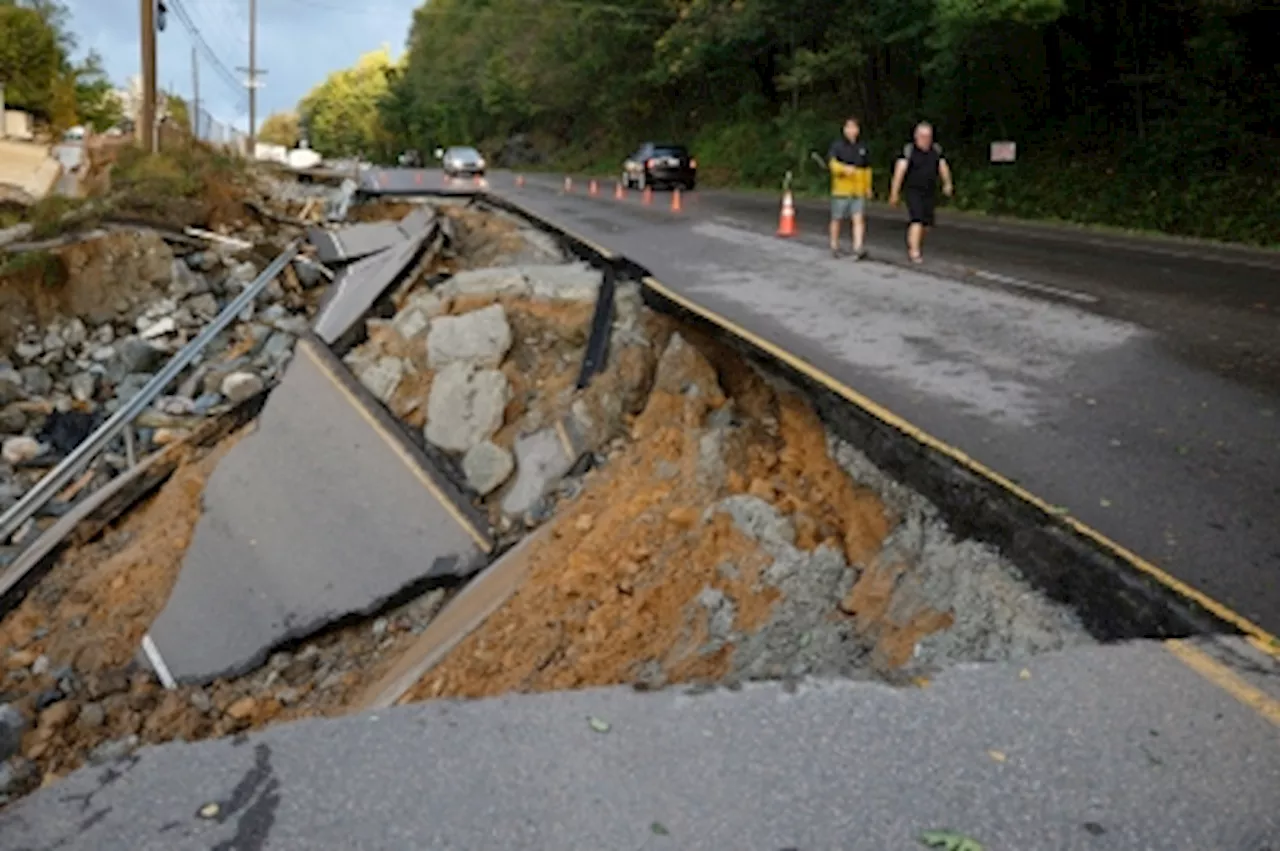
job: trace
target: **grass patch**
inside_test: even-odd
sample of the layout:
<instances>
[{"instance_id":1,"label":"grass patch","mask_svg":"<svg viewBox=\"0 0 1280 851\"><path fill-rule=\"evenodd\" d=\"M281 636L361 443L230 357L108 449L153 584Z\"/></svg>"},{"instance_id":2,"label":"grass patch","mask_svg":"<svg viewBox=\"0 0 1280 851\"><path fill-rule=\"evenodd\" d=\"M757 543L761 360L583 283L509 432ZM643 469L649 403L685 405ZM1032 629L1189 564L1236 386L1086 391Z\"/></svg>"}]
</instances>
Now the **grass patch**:
<instances>
[{"instance_id":1,"label":"grass patch","mask_svg":"<svg viewBox=\"0 0 1280 851\"><path fill-rule=\"evenodd\" d=\"M68 280L66 267L60 257L49 251L37 250L10 255L0 262L0 283L12 281L21 281L36 282L45 287L53 288L62 286Z\"/></svg>"}]
</instances>

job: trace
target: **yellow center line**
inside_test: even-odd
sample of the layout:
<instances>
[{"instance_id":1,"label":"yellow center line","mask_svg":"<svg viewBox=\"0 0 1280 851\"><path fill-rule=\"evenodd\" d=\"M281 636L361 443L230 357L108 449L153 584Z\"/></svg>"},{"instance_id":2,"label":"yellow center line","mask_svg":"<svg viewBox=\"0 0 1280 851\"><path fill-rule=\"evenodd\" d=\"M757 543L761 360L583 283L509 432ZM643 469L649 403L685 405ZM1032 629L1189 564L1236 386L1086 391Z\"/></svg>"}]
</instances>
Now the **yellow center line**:
<instances>
[{"instance_id":1,"label":"yellow center line","mask_svg":"<svg viewBox=\"0 0 1280 851\"><path fill-rule=\"evenodd\" d=\"M664 297L745 340L835 393L885 423L940 452L1048 514L1058 517L1074 530L1185 598L1190 600L1250 637L1252 645L1271 656L1280 659L1280 640L1233 609L1179 580L1098 531L1070 516L1063 516L1044 500L979 462L961 450L935 437L807 362L728 319L677 293L652 276L646 276L643 282Z\"/></svg>"},{"instance_id":2,"label":"yellow center line","mask_svg":"<svg viewBox=\"0 0 1280 851\"><path fill-rule=\"evenodd\" d=\"M309 340L301 340L300 347L311 361L336 388L359 414L375 431L418 480L449 513L472 537L485 554L492 553L492 544L439 488L432 478L425 472L394 435L389 432L344 383L312 349L313 343Z\"/></svg>"},{"instance_id":3,"label":"yellow center line","mask_svg":"<svg viewBox=\"0 0 1280 851\"><path fill-rule=\"evenodd\" d=\"M1183 663L1240 702L1249 707L1273 724L1280 726L1280 702L1249 683L1220 662L1202 650L1181 640L1164 641L1165 648Z\"/></svg>"}]
</instances>

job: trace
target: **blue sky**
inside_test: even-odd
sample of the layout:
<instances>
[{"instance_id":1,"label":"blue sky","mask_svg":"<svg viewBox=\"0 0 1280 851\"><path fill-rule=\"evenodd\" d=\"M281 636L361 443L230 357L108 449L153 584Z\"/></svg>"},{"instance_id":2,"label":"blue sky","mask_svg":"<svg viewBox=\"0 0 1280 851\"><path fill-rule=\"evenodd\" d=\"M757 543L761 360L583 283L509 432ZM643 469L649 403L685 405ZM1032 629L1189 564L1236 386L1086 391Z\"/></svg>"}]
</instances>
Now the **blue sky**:
<instances>
[{"instance_id":1,"label":"blue sky","mask_svg":"<svg viewBox=\"0 0 1280 851\"><path fill-rule=\"evenodd\" d=\"M268 70L258 97L258 121L273 111L292 108L300 98L330 72L353 64L360 55L387 45L395 56L403 51L413 11L423 0L258 0L257 65ZM94 48L103 56L108 73L118 85L139 72L139 0L63 0L72 12L71 26L77 37L79 55ZM248 64L248 0L178 0L211 49L231 72ZM171 9L165 31L158 35L158 84L190 100L192 92L191 37ZM201 102L217 120L248 128L245 102L201 54L200 59Z\"/></svg>"}]
</instances>

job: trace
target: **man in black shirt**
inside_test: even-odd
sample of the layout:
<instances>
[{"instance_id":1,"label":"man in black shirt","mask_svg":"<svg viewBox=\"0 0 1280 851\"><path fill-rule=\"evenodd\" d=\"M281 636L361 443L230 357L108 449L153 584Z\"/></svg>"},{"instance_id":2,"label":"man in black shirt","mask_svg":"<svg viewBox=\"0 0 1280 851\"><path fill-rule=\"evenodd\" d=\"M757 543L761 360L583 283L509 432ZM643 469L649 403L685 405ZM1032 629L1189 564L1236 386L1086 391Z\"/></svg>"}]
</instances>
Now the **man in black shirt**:
<instances>
[{"instance_id":1,"label":"man in black shirt","mask_svg":"<svg viewBox=\"0 0 1280 851\"><path fill-rule=\"evenodd\" d=\"M902 156L896 163L890 194L890 204L896 206L901 195L905 196L909 217L909 224L907 236L909 259L915 263L922 262L922 243L925 229L933 226L937 184L941 177L944 195L951 197L953 193L952 175L940 147L933 142L933 130L930 124L923 122L915 127L913 143L904 147Z\"/></svg>"},{"instance_id":2,"label":"man in black shirt","mask_svg":"<svg viewBox=\"0 0 1280 851\"><path fill-rule=\"evenodd\" d=\"M851 219L854 255L858 259L863 259L867 253L863 247L865 232L865 201L870 192L871 177L870 162L867 146L859 138L859 124L857 118L849 117L844 123L842 136L831 144L828 154L828 164L831 175L831 195L830 246L833 256L839 257L839 234L843 221Z\"/></svg>"}]
</instances>

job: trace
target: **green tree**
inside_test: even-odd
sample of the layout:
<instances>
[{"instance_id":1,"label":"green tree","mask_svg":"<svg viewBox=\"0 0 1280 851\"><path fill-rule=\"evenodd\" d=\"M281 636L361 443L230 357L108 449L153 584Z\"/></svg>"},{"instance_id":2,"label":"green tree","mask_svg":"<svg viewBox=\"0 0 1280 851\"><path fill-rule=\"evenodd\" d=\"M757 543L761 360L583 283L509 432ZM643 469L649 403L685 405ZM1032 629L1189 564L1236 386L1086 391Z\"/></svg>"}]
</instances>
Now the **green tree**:
<instances>
[{"instance_id":1,"label":"green tree","mask_svg":"<svg viewBox=\"0 0 1280 851\"><path fill-rule=\"evenodd\" d=\"M347 156L360 154L383 159L390 155L392 140L384 130L379 113L379 105L387 93L388 75L394 67L389 51L382 49L362 56L352 68L335 72L303 98L298 109L305 120L312 148L326 156Z\"/></svg>"},{"instance_id":2,"label":"green tree","mask_svg":"<svg viewBox=\"0 0 1280 851\"><path fill-rule=\"evenodd\" d=\"M190 131L192 127L189 108L186 100L180 96L170 93L164 93L164 112L172 123L183 130Z\"/></svg>"},{"instance_id":3,"label":"green tree","mask_svg":"<svg viewBox=\"0 0 1280 851\"><path fill-rule=\"evenodd\" d=\"M403 61L388 69L375 132L353 105L337 123L316 112L317 139L340 148L367 146L371 131L396 147L424 148L470 142L494 154L521 133L565 166L611 166L642 139L673 138L693 144L706 181L775 185L785 170L807 167L807 151L825 149L844 115L858 114L884 176L915 121L930 119L958 169L958 203L1002 214L1041 216L1280 243L1280 128L1280 67L1274 57L1273 33L1280 31L1280 12L1271 0L762 0L541 0L534 9L524 0L431 0L415 11ZM1021 161L1010 170L986 162L988 144L995 139L1016 139ZM332 103L353 86L335 82L325 92ZM809 166L808 178L816 188L826 176Z\"/></svg>"},{"instance_id":4,"label":"green tree","mask_svg":"<svg viewBox=\"0 0 1280 851\"><path fill-rule=\"evenodd\" d=\"M124 117L123 106L104 70L101 57L94 51L90 51L86 57L75 69L75 87L78 119L96 132L103 132L119 124Z\"/></svg>"},{"instance_id":5,"label":"green tree","mask_svg":"<svg viewBox=\"0 0 1280 851\"><path fill-rule=\"evenodd\" d=\"M300 137L299 118L297 112L280 112L269 115L264 121L258 131L258 139L265 143L281 145L287 148L292 148L296 146Z\"/></svg>"},{"instance_id":6,"label":"green tree","mask_svg":"<svg viewBox=\"0 0 1280 851\"><path fill-rule=\"evenodd\" d=\"M64 56L59 46L58 35L37 11L10 4L0 5L0 82L5 83L5 98L7 107L26 110L44 117L49 116L52 105L54 83L62 68Z\"/></svg>"}]
</instances>

